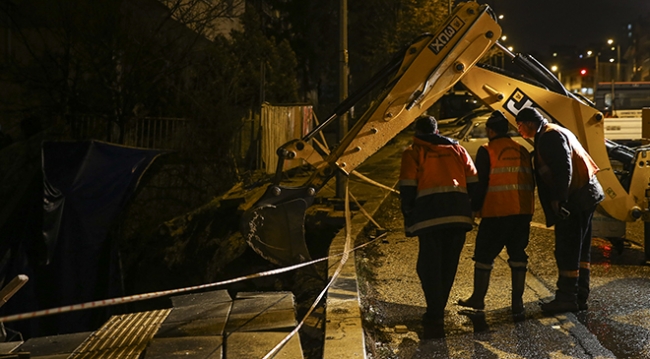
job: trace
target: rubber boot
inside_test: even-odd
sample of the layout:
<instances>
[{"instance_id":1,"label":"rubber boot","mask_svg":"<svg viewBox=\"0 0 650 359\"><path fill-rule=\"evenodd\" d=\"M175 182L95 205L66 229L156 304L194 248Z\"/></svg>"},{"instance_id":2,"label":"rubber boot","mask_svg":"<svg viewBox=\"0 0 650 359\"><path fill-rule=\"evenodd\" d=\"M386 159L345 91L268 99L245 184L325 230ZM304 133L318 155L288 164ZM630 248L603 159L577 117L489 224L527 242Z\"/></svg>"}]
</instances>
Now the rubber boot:
<instances>
[{"instance_id":1,"label":"rubber boot","mask_svg":"<svg viewBox=\"0 0 650 359\"><path fill-rule=\"evenodd\" d=\"M578 286L578 278L570 277L560 276L557 283L558 289L554 300L548 303L541 304L542 311L547 314L553 314L569 312L577 312L578 310L577 298Z\"/></svg>"},{"instance_id":2,"label":"rubber boot","mask_svg":"<svg viewBox=\"0 0 650 359\"><path fill-rule=\"evenodd\" d=\"M485 307L484 300L489 284L490 275L491 271L489 270L479 269L475 268L474 277L474 286L472 295L468 299L464 300L459 300L458 304L462 306L472 308L476 310L484 310Z\"/></svg>"},{"instance_id":3,"label":"rubber boot","mask_svg":"<svg viewBox=\"0 0 650 359\"><path fill-rule=\"evenodd\" d=\"M524 316L524 311L523 295L525 288L526 268L520 269L511 269L512 289L512 301L511 308L513 316Z\"/></svg>"},{"instance_id":4,"label":"rubber boot","mask_svg":"<svg viewBox=\"0 0 650 359\"><path fill-rule=\"evenodd\" d=\"M578 287L577 300L578 306L580 311L588 310L588 306L587 301L590 291L590 269L586 268L580 268L579 272Z\"/></svg>"},{"instance_id":5,"label":"rubber boot","mask_svg":"<svg viewBox=\"0 0 650 359\"><path fill-rule=\"evenodd\" d=\"M422 325L423 323L423 335L422 339L431 339L444 338L445 336L444 323L444 319L434 319L432 320L423 320Z\"/></svg>"}]
</instances>

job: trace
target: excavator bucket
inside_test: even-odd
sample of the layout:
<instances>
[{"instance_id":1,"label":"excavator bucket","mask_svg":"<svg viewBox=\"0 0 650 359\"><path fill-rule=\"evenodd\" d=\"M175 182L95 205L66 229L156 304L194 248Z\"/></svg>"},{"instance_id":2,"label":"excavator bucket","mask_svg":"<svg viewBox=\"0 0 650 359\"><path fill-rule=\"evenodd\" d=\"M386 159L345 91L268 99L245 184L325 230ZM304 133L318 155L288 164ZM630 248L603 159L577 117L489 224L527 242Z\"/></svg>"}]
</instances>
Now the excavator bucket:
<instances>
[{"instance_id":1,"label":"excavator bucket","mask_svg":"<svg viewBox=\"0 0 650 359\"><path fill-rule=\"evenodd\" d=\"M296 264L311 259L305 240L305 232L304 225L307 208L313 203L313 190L302 188L289 188L271 185L254 207L250 208L243 213L241 231L248 243L260 256L273 263L280 266Z\"/></svg>"}]
</instances>

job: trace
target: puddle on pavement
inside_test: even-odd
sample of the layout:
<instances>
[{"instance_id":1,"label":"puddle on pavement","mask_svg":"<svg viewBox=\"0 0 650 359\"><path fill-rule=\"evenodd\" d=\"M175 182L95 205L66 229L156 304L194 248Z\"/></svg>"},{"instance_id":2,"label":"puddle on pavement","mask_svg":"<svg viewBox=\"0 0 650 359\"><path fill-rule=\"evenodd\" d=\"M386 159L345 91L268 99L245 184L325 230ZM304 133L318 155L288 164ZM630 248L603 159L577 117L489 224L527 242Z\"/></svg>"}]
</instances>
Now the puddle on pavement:
<instances>
[{"instance_id":1,"label":"puddle on pavement","mask_svg":"<svg viewBox=\"0 0 650 359\"><path fill-rule=\"evenodd\" d=\"M592 265L603 265L607 266L612 264L619 265L639 265L645 262L645 255L642 247L633 242L623 238L603 238L595 237L592 239L591 260Z\"/></svg>"}]
</instances>

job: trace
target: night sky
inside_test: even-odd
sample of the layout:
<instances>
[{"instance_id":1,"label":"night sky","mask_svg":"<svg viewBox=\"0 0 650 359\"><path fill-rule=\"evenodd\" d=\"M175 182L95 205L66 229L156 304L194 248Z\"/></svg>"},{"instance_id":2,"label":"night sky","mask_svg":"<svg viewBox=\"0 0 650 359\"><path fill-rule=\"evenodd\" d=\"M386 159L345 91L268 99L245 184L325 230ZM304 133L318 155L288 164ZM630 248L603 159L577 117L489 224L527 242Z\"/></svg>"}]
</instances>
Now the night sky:
<instances>
[{"instance_id":1,"label":"night sky","mask_svg":"<svg viewBox=\"0 0 650 359\"><path fill-rule=\"evenodd\" d=\"M650 16L650 0L483 0L478 0L480 4L487 3L492 7L497 14L504 14L504 19L500 21L504 34L508 36L504 44L514 46L514 52L525 52L535 54L549 54L549 46L560 45L576 45L580 48L587 48L592 43L604 43L609 38L625 38L625 28L628 23L632 22L641 15Z\"/></svg>"}]
</instances>

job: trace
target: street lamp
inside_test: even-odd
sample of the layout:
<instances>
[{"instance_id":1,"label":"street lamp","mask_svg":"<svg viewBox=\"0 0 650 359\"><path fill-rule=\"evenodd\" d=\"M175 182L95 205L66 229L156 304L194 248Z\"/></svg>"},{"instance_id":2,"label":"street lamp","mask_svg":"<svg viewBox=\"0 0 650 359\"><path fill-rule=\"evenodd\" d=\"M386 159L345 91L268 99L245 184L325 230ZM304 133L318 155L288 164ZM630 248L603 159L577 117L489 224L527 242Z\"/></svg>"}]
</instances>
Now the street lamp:
<instances>
[{"instance_id":1,"label":"street lamp","mask_svg":"<svg viewBox=\"0 0 650 359\"><path fill-rule=\"evenodd\" d=\"M594 62L593 83L593 91L594 97L599 80L599 57L600 53L597 51L593 51L589 50L588 52L587 50L587 57L594 57Z\"/></svg>"},{"instance_id":2,"label":"street lamp","mask_svg":"<svg viewBox=\"0 0 650 359\"><path fill-rule=\"evenodd\" d=\"M561 72L559 71L559 67L556 65L552 65L551 67L551 71L555 73L557 73L557 77L560 82L561 82Z\"/></svg>"},{"instance_id":3,"label":"street lamp","mask_svg":"<svg viewBox=\"0 0 650 359\"><path fill-rule=\"evenodd\" d=\"M613 47L610 47L612 51L616 50L616 81L620 81L620 64L621 60L620 51L620 44L616 43L616 45L612 46L613 45L615 41L612 39L607 39L607 44ZM614 62L614 59L610 59L609 62Z\"/></svg>"}]
</instances>

